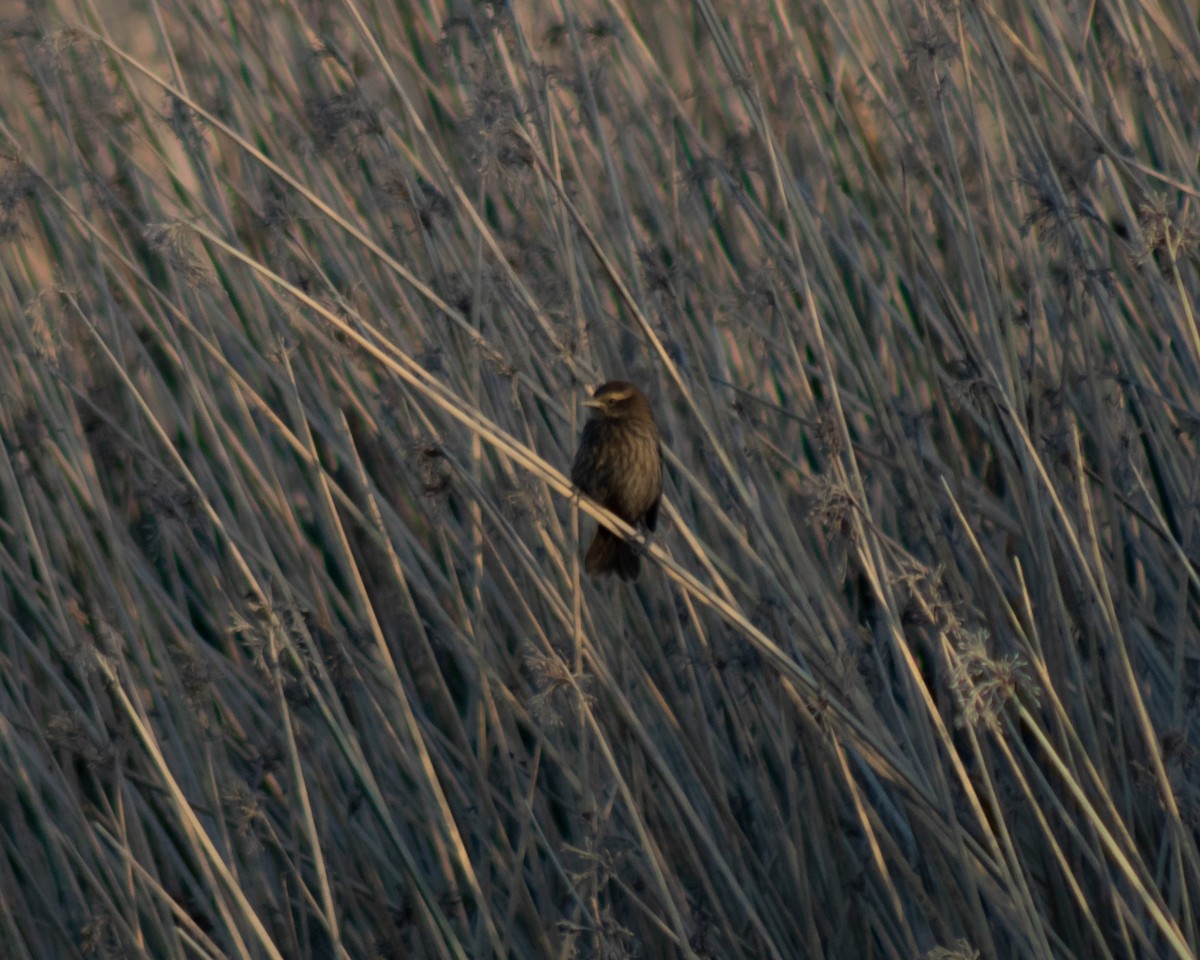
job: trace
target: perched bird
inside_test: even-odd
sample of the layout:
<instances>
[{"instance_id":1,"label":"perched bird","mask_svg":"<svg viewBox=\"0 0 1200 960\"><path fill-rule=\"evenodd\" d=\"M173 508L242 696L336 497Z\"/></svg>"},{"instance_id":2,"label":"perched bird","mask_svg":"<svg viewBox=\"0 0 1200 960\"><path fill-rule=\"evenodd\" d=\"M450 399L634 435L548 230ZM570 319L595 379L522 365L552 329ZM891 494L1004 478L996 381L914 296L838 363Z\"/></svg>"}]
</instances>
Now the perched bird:
<instances>
[{"instance_id":1,"label":"perched bird","mask_svg":"<svg viewBox=\"0 0 1200 960\"><path fill-rule=\"evenodd\" d=\"M571 479L577 488L633 526L643 525L651 532L656 526L662 490L662 459L659 433L646 397L636 386L624 381L609 381L598 387L584 405L590 408L591 415L585 426L571 472ZM600 525L585 558L585 570L594 576L616 573L624 580L634 580L640 572L640 561L635 549L617 534Z\"/></svg>"}]
</instances>

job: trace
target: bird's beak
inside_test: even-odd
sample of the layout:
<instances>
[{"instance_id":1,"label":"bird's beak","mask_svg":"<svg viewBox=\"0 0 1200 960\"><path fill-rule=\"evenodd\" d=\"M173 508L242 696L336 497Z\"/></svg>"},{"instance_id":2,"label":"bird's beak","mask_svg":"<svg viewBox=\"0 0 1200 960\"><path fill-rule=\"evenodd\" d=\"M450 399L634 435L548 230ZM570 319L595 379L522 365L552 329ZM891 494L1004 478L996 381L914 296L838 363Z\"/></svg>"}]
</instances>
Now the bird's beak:
<instances>
[{"instance_id":1,"label":"bird's beak","mask_svg":"<svg viewBox=\"0 0 1200 960\"><path fill-rule=\"evenodd\" d=\"M598 409L603 408L604 404L602 400L591 398L582 402L582 406Z\"/></svg>"}]
</instances>

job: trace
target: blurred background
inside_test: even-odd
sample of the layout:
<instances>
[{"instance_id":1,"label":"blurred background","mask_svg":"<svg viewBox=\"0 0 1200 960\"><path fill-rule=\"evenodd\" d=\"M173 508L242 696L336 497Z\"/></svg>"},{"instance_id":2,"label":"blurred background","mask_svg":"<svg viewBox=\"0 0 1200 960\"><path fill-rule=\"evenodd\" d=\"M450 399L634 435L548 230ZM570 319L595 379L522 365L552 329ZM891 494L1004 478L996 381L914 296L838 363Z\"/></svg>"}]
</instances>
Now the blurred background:
<instances>
[{"instance_id":1,"label":"blurred background","mask_svg":"<svg viewBox=\"0 0 1200 960\"><path fill-rule=\"evenodd\" d=\"M696 0L469 3L5 0L0 22L0 946L3 957L1107 958L1194 957L1200 942L1199 326L1196 315L1200 29L1187 1ZM665 439L665 510L636 585L586 579L579 558L594 525L565 480L592 387L607 378L631 379L649 394Z\"/></svg>"}]
</instances>

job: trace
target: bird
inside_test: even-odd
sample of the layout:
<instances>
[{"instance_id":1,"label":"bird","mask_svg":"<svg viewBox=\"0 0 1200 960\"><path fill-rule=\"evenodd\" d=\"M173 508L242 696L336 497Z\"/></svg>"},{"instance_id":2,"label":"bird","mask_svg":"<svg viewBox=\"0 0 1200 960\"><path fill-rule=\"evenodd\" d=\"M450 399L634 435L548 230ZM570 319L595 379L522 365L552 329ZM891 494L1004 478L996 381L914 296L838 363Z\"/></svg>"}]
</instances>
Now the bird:
<instances>
[{"instance_id":1,"label":"bird","mask_svg":"<svg viewBox=\"0 0 1200 960\"><path fill-rule=\"evenodd\" d=\"M600 385L583 405L589 408L590 417L585 425L571 471L572 482L578 489L634 527L643 526L651 533L656 527L662 492L662 456L659 432L647 397L633 383L614 379ZM585 568L588 574L598 577L615 573L624 581L636 580L640 572L640 559L634 548L619 535L600 524L585 557Z\"/></svg>"}]
</instances>

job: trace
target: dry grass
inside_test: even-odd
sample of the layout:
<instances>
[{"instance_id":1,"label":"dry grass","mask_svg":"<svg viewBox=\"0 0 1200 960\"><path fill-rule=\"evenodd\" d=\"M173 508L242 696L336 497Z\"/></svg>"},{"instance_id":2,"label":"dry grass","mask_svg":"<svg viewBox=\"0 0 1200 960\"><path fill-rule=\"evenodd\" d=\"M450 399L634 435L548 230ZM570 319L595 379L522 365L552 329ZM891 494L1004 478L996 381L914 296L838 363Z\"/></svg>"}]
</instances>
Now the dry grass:
<instances>
[{"instance_id":1,"label":"dry grass","mask_svg":"<svg viewBox=\"0 0 1200 960\"><path fill-rule=\"evenodd\" d=\"M0 53L0 952L5 957L209 957L1184 958L1200 946L1200 349L1196 148L1200 127L1200 32L1184 0L939 3L681 0L514 5L163 0L127 10L47 1L3 19ZM637 587L580 580L580 541L598 510L573 499L563 473L577 441L585 386L617 375L650 391L669 442L666 521Z\"/></svg>"}]
</instances>

